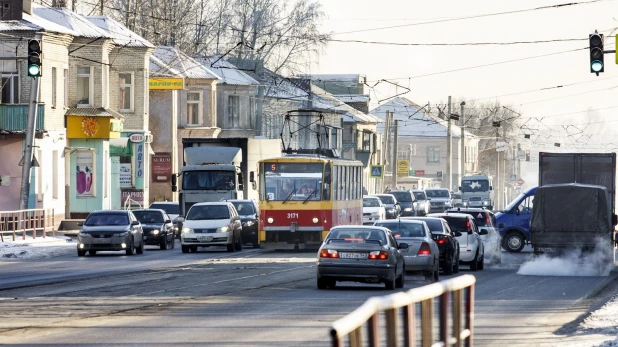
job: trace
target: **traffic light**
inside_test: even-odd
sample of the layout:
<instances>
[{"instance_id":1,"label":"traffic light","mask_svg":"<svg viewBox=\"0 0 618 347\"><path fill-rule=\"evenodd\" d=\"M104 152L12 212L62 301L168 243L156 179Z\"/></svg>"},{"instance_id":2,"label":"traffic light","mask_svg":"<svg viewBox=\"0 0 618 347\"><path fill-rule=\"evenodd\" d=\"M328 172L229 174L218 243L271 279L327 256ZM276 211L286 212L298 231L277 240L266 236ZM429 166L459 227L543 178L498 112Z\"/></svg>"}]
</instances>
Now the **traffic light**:
<instances>
[{"instance_id":1,"label":"traffic light","mask_svg":"<svg viewBox=\"0 0 618 347\"><path fill-rule=\"evenodd\" d=\"M42 58L41 41L36 39L30 39L28 42L28 76L33 77L42 77Z\"/></svg>"},{"instance_id":2,"label":"traffic light","mask_svg":"<svg viewBox=\"0 0 618 347\"><path fill-rule=\"evenodd\" d=\"M530 150L526 150L525 153L525 155L526 161L530 161Z\"/></svg>"},{"instance_id":3,"label":"traffic light","mask_svg":"<svg viewBox=\"0 0 618 347\"><path fill-rule=\"evenodd\" d=\"M594 33L589 35L590 62L591 73L597 73L597 77L600 72L604 72L604 47L603 49L604 39L603 34Z\"/></svg>"}]
</instances>

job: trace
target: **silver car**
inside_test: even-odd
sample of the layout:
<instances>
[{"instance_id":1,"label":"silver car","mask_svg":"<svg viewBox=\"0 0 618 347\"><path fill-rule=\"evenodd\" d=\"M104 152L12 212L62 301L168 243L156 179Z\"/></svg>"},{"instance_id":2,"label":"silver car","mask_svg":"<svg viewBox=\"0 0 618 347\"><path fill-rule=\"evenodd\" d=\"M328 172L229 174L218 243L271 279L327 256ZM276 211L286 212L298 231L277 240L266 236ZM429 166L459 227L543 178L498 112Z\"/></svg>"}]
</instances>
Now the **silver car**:
<instances>
[{"instance_id":1,"label":"silver car","mask_svg":"<svg viewBox=\"0 0 618 347\"><path fill-rule=\"evenodd\" d=\"M413 195L414 194L416 201L416 215L419 216L425 216L429 213L430 209L430 203L428 199L424 190L412 190Z\"/></svg>"},{"instance_id":2,"label":"silver car","mask_svg":"<svg viewBox=\"0 0 618 347\"><path fill-rule=\"evenodd\" d=\"M318 289L334 288L337 281L350 281L366 283L384 283L386 289L403 288L405 272L405 261L401 251L409 248L407 243L398 243L388 229L375 226L351 226L340 226L332 228L318 251L317 260L317 285Z\"/></svg>"},{"instance_id":3,"label":"silver car","mask_svg":"<svg viewBox=\"0 0 618 347\"><path fill-rule=\"evenodd\" d=\"M380 226L389 229L398 242L406 242L409 246L407 250L401 252L404 256L406 267L406 272L414 272L422 274L427 281L434 282L439 281L439 269L440 267L439 248L433 239L431 232L425 221L402 219L394 221L377 221L374 226Z\"/></svg>"},{"instance_id":4,"label":"silver car","mask_svg":"<svg viewBox=\"0 0 618 347\"><path fill-rule=\"evenodd\" d=\"M78 236L77 253L79 257L83 256L88 252L91 256L95 255L98 251L125 251L127 255L142 254L144 250L144 242L143 229L140 223L131 211L123 210L102 210L91 212L83 224Z\"/></svg>"},{"instance_id":5,"label":"silver car","mask_svg":"<svg viewBox=\"0 0 618 347\"><path fill-rule=\"evenodd\" d=\"M225 202L207 202L194 204L187 213L186 218L179 217L179 220L184 224L181 232L181 248L183 253L196 252L198 247L219 246L226 246L228 252L238 251L242 250L242 229L241 220L236 209L232 203L223 201Z\"/></svg>"}]
</instances>

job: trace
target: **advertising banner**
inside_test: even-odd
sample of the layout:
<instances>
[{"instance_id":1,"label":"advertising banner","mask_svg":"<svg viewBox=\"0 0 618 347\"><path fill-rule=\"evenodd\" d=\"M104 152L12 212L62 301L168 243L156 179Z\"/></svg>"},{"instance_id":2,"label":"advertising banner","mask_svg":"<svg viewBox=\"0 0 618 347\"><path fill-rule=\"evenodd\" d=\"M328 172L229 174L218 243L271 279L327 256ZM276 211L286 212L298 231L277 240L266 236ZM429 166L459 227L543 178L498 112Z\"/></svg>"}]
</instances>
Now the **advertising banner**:
<instances>
[{"instance_id":1,"label":"advertising banner","mask_svg":"<svg viewBox=\"0 0 618 347\"><path fill-rule=\"evenodd\" d=\"M120 186L122 188L131 188L132 186L132 173L131 164L129 163L121 163L120 166L120 176L119 174Z\"/></svg>"},{"instance_id":2,"label":"advertising banner","mask_svg":"<svg viewBox=\"0 0 618 347\"><path fill-rule=\"evenodd\" d=\"M80 150L76 152L76 197L94 197L95 192L94 185L95 176L94 171L94 152L89 150Z\"/></svg>"},{"instance_id":3,"label":"advertising banner","mask_svg":"<svg viewBox=\"0 0 618 347\"><path fill-rule=\"evenodd\" d=\"M152 170L152 180L155 182L169 182L171 179L172 172L171 153L157 153L152 156L151 166Z\"/></svg>"}]
</instances>

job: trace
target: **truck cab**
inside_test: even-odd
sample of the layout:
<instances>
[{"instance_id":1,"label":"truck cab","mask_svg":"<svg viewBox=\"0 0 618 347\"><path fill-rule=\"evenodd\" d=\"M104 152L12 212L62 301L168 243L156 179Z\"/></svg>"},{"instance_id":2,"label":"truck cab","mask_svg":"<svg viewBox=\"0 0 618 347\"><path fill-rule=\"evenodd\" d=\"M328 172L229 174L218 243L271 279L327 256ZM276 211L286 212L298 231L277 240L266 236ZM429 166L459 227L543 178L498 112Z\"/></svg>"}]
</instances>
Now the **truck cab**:
<instances>
[{"instance_id":1,"label":"truck cab","mask_svg":"<svg viewBox=\"0 0 618 347\"><path fill-rule=\"evenodd\" d=\"M530 223L532 215L534 195L537 187L531 187L516 198L503 210L496 213L497 224L502 241L502 248L510 252L520 252L526 244L530 242Z\"/></svg>"},{"instance_id":2,"label":"truck cab","mask_svg":"<svg viewBox=\"0 0 618 347\"><path fill-rule=\"evenodd\" d=\"M494 198L492 182L492 177L485 175L471 175L463 177L459 189L461 193L462 205L468 208L486 208L492 210L494 205Z\"/></svg>"}]
</instances>

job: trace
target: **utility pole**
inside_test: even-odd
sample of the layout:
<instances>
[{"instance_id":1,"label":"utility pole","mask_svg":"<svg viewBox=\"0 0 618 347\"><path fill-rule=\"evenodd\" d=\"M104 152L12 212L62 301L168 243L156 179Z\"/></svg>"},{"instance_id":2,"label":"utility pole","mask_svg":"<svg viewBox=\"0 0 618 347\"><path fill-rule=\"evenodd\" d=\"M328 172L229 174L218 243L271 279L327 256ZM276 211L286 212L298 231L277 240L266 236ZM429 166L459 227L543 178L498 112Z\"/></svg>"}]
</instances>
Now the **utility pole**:
<instances>
[{"instance_id":1,"label":"utility pole","mask_svg":"<svg viewBox=\"0 0 618 347\"><path fill-rule=\"evenodd\" d=\"M390 111L386 111L385 119L383 137L382 161L383 166L384 164L383 170L383 174L385 174L387 165L388 144L389 144L388 140L390 131L389 123L390 119ZM382 186L382 191L384 191L386 187L385 178L383 178L382 181L383 185Z\"/></svg>"},{"instance_id":2,"label":"utility pole","mask_svg":"<svg viewBox=\"0 0 618 347\"><path fill-rule=\"evenodd\" d=\"M453 189L452 174L451 163L452 165L452 137L451 132L452 134L451 127L451 96L448 97L447 114L447 141L446 164L446 172L448 189L450 190Z\"/></svg>"},{"instance_id":3,"label":"utility pole","mask_svg":"<svg viewBox=\"0 0 618 347\"><path fill-rule=\"evenodd\" d=\"M398 148L398 120L394 120L394 138L393 153L392 155L393 161L391 165L392 177L392 189L396 189L397 185L398 168L398 164L397 160L398 158L397 154Z\"/></svg>"},{"instance_id":4,"label":"utility pole","mask_svg":"<svg viewBox=\"0 0 618 347\"><path fill-rule=\"evenodd\" d=\"M38 103L39 78L33 77L31 82L30 95L28 114L27 127L25 137L25 141L23 161L22 174L21 188L20 209L24 210L28 209L31 171L33 160L33 151L36 126L36 122Z\"/></svg>"},{"instance_id":5,"label":"utility pole","mask_svg":"<svg viewBox=\"0 0 618 347\"><path fill-rule=\"evenodd\" d=\"M104 1L106 0L100 0L100 15L103 16L104 14Z\"/></svg>"},{"instance_id":6,"label":"utility pole","mask_svg":"<svg viewBox=\"0 0 618 347\"><path fill-rule=\"evenodd\" d=\"M462 179L465 174L465 121L464 110L465 102L462 101L460 105L460 113L461 135L461 154L460 158L461 164L461 168L459 180L461 182Z\"/></svg>"}]
</instances>

